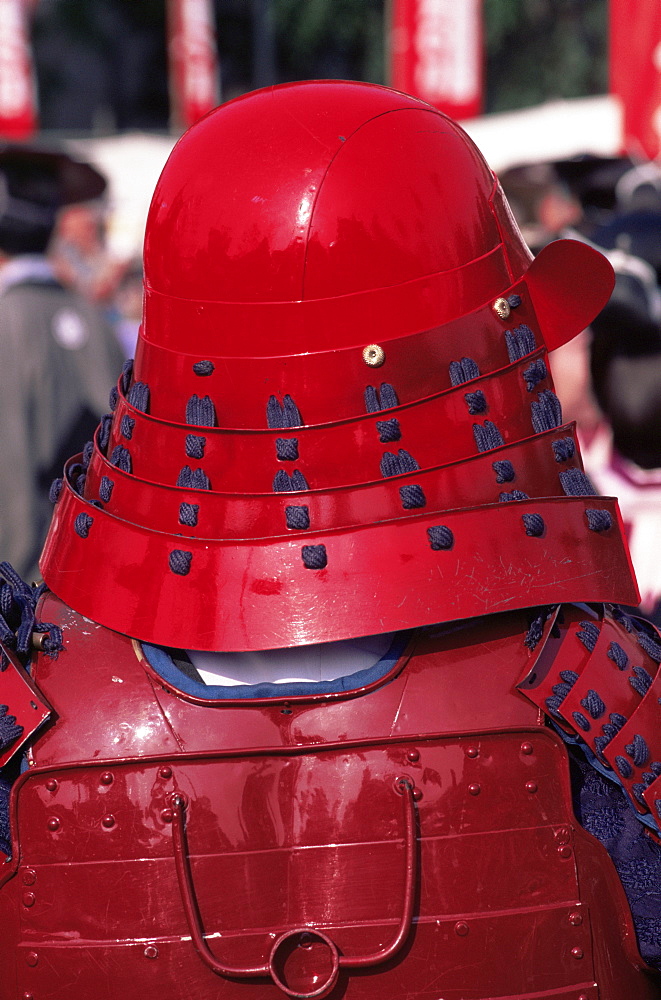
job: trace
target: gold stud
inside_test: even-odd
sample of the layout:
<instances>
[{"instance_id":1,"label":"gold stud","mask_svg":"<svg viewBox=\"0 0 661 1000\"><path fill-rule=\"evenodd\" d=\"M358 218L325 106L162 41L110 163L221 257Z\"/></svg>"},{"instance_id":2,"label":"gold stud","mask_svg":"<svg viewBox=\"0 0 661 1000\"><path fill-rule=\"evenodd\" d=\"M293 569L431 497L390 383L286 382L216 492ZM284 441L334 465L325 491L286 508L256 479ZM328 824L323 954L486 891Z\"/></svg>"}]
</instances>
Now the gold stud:
<instances>
[{"instance_id":1,"label":"gold stud","mask_svg":"<svg viewBox=\"0 0 661 1000\"><path fill-rule=\"evenodd\" d=\"M382 347L376 344L371 344L364 347L362 354L365 364L371 367L379 367L385 362L385 352Z\"/></svg>"},{"instance_id":2,"label":"gold stud","mask_svg":"<svg viewBox=\"0 0 661 1000\"><path fill-rule=\"evenodd\" d=\"M511 308L508 302L505 298L499 297L501 298L496 299L492 307L495 313L502 319L507 319L511 313Z\"/></svg>"}]
</instances>

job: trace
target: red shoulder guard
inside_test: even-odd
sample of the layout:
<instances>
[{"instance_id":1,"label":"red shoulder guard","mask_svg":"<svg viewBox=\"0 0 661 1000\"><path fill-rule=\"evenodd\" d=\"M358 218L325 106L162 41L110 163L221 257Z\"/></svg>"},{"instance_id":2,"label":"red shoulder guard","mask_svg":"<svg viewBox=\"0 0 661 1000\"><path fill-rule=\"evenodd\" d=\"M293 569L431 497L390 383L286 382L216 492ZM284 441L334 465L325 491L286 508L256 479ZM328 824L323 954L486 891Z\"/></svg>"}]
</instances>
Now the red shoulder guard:
<instances>
[{"instance_id":1,"label":"red shoulder guard","mask_svg":"<svg viewBox=\"0 0 661 1000\"><path fill-rule=\"evenodd\" d=\"M51 709L12 650L0 643L0 768L4 767L21 749L27 745L33 735L51 715Z\"/></svg>"},{"instance_id":2,"label":"red shoulder guard","mask_svg":"<svg viewBox=\"0 0 661 1000\"><path fill-rule=\"evenodd\" d=\"M643 821L657 839L661 837L661 637L648 623L625 615L613 608L598 612L588 607L564 606L555 616L535 664L517 687L567 733L579 738L620 783Z\"/></svg>"}]
</instances>

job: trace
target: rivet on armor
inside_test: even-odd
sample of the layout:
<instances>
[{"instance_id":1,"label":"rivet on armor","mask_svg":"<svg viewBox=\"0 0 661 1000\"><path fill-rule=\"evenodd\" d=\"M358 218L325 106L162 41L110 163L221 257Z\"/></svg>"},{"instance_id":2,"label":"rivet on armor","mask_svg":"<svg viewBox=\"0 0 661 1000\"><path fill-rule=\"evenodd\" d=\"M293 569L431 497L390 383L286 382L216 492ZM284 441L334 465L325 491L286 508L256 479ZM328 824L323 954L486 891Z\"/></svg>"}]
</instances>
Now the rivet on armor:
<instances>
[{"instance_id":1,"label":"rivet on armor","mask_svg":"<svg viewBox=\"0 0 661 1000\"><path fill-rule=\"evenodd\" d=\"M423 792L420 789L416 788L413 793L413 800L417 802L421 800L423 796Z\"/></svg>"},{"instance_id":2,"label":"rivet on armor","mask_svg":"<svg viewBox=\"0 0 661 1000\"><path fill-rule=\"evenodd\" d=\"M469 746L466 750L466 756L470 758L477 758L479 755L479 748L473 746Z\"/></svg>"},{"instance_id":3,"label":"rivet on armor","mask_svg":"<svg viewBox=\"0 0 661 1000\"><path fill-rule=\"evenodd\" d=\"M571 953L572 957L578 960L582 959L584 956L584 952L582 948L578 947L571 948Z\"/></svg>"},{"instance_id":4,"label":"rivet on armor","mask_svg":"<svg viewBox=\"0 0 661 1000\"><path fill-rule=\"evenodd\" d=\"M22 902L24 906L29 908L34 905L36 897L33 892L24 892L22 896Z\"/></svg>"},{"instance_id":5,"label":"rivet on armor","mask_svg":"<svg viewBox=\"0 0 661 1000\"><path fill-rule=\"evenodd\" d=\"M55 778L51 778L46 781L46 788L51 792L57 791L58 786L58 782Z\"/></svg>"},{"instance_id":6,"label":"rivet on armor","mask_svg":"<svg viewBox=\"0 0 661 1000\"><path fill-rule=\"evenodd\" d=\"M34 996L32 993L28 992L24 992L22 995L22 1000L34 1000Z\"/></svg>"},{"instance_id":7,"label":"rivet on armor","mask_svg":"<svg viewBox=\"0 0 661 1000\"><path fill-rule=\"evenodd\" d=\"M37 877L36 872L32 869L26 869L23 873L22 877L22 881L24 885L29 886L34 885Z\"/></svg>"},{"instance_id":8,"label":"rivet on armor","mask_svg":"<svg viewBox=\"0 0 661 1000\"><path fill-rule=\"evenodd\" d=\"M111 772L106 771L101 774L99 780L102 785L111 785L114 779Z\"/></svg>"},{"instance_id":9,"label":"rivet on armor","mask_svg":"<svg viewBox=\"0 0 661 1000\"><path fill-rule=\"evenodd\" d=\"M504 298L500 297L495 300L492 306L493 310L500 319L506 319L510 316L511 308L509 302Z\"/></svg>"},{"instance_id":10,"label":"rivet on armor","mask_svg":"<svg viewBox=\"0 0 661 1000\"><path fill-rule=\"evenodd\" d=\"M570 839L570 830L566 827L562 827L556 830L554 836L556 841L561 844L565 844L569 843Z\"/></svg>"},{"instance_id":11,"label":"rivet on armor","mask_svg":"<svg viewBox=\"0 0 661 1000\"><path fill-rule=\"evenodd\" d=\"M529 742L522 742L520 749L522 754L527 755L531 755L533 752L533 745Z\"/></svg>"},{"instance_id":12,"label":"rivet on armor","mask_svg":"<svg viewBox=\"0 0 661 1000\"><path fill-rule=\"evenodd\" d=\"M158 775L160 778L166 780L172 777L172 770L170 766L163 766L159 768Z\"/></svg>"},{"instance_id":13,"label":"rivet on armor","mask_svg":"<svg viewBox=\"0 0 661 1000\"><path fill-rule=\"evenodd\" d=\"M476 796L480 794L481 790L481 786L477 783L473 783L468 786L468 790L471 795Z\"/></svg>"},{"instance_id":14,"label":"rivet on armor","mask_svg":"<svg viewBox=\"0 0 661 1000\"><path fill-rule=\"evenodd\" d=\"M416 749L412 749L407 752L406 757L409 762L414 763L418 761L420 757L420 752Z\"/></svg>"},{"instance_id":15,"label":"rivet on armor","mask_svg":"<svg viewBox=\"0 0 661 1000\"><path fill-rule=\"evenodd\" d=\"M458 921L455 925L454 929L456 934L459 936L466 936L469 932L469 927L467 923L463 921Z\"/></svg>"},{"instance_id":16,"label":"rivet on armor","mask_svg":"<svg viewBox=\"0 0 661 1000\"><path fill-rule=\"evenodd\" d=\"M364 347L362 354L365 364L371 367L380 367L385 362L385 352L381 346L376 344L371 344Z\"/></svg>"},{"instance_id":17,"label":"rivet on armor","mask_svg":"<svg viewBox=\"0 0 661 1000\"><path fill-rule=\"evenodd\" d=\"M564 845L557 849L559 855L564 858L568 858L572 856L572 848L568 845Z\"/></svg>"},{"instance_id":18,"label":"rivet on armor","mask_svg":"<svg viewBox=\"0 0 661 1000\"><path fill-rule=\"evenodd\" d=\"M569 916L569 921L572 926L580 926L583 922L583 917L581 913L574 910Z\"/></svg>"},{"instance_id":19,"label":"rivet on armor","mask_svg":"<svg viewBox=\"0 0 661 1000\"><path fill-rule=\"evenodd\" d=\"M107 814L102 818L101 822L103 827L107 829L114 827L116 821L114 816L111 814Z\"/></svg>"},{"instance_id":20,"label":"rivet on armor","mask_svg":"<svg viewBox=\"0 0 661 1000\"><path fill-rule=\"evenodd\" d=\"M531 794L535 794L538 790L538 785L534 781L530 781L525 784L525 788L527 792Z\"/></svg>"},{"instance_id":21,"label":"rivet on armor","mask_svg":"<svg viewBox=\"0 0 661 1000\"><path fill-rule=\"evenodd\" d=\"M171 809L167 808L162 810L160 816L161 820L165 823L171 823L173 820L173 812Z\"/></svg>"},{"instance_id":22,"label":"rivet on armor","mask_svg":"<svg viewBox=\"0 0 661 1000\"><path fill-rule=\"evenodd\" d=\"M26 956L26 962L29 966L33 967L38 964L38 954L34 951L29 951Z\"/></svg>"},{"instance_id":23,"label":"rivet on armor","mask_svg":"<svg viewBox=\"0 0 661 1000\"><path fill-rule=\"evenodd\" d=\"M159 953L157 947L153 945L148 945L144 950L144 954L146 958L151 959L156 959Z\"/></svg>"},{"instance_id":24,"label":"rivet on armor","mask_svg":"<svg viewBox=\"0 0 661 1000\"><path fill-rule=\"evenodd\" d=\"M47 826L50 831L57 831L60 827L60 822L59 818L55 817L51 817L47 822Z\"/></svg>"}]
</instances>

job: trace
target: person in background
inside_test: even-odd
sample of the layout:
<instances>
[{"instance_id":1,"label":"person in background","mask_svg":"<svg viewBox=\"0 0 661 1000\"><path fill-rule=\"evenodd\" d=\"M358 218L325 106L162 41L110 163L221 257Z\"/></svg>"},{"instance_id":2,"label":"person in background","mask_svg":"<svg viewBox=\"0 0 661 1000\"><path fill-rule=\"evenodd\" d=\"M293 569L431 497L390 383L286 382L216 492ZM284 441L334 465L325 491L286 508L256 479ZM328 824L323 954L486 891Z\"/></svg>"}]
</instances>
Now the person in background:
<instances>
[{"instance_id":1,"label":"person in background","mask_svg":"<svg viewBox=\"0 0 661 1000\"><path fill-rule=\"evenodd\" d=\"M94 305L60 283L46 254L61 206L99 197L106 181L95 169L62 153L8 145L0 151L0 395L0 545L3 552L25 576L37 574L37 561L50 514L49 485L64 456L81 449L107 405L108 384L117 377L123 359L112 329L105 322Z\"/></svg>"}]
</instances>

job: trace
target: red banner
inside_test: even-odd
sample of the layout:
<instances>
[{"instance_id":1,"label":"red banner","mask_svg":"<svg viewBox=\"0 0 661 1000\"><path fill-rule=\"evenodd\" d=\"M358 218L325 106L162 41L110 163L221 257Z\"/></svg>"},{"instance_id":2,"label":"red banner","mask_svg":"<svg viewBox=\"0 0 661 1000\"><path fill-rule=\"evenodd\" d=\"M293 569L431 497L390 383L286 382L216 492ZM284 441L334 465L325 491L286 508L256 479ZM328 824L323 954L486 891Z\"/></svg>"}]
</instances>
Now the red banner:
<instances>
[{"instance_id":1,"label":"red banner","mask_svg":"<svg viewBox=\"0 0 661 1000\"><path fill-rule=\"evenodd\" d=\"M220 103L219 72L212 0L168 0L168 47L170 74L170 93L173 125L177 128L187 128Z\"/></svg>"},{"instance_id":2,"label":"red banner","mask_svg":"<svg viewBox=\"0 0 661 1000\"><path fill-rule=\"evenodd\" d=\"M658 157L661 152L661 1L651 0L610 0L610 91L621 100L623 107L623 152L652 159Z\"/></svg>"},{"instance_id":3,"label":"red banner","mask_svg":"<svg viewBox=\"0 0 661 1000\"><path fill-rule=\"evenodd\" d=\"M24 0L0 0L0 136L12 140L24 140L33 134L36 124L36 95L27 25L27 6Z\"/></svg>"},{"instance_id":4,"label":"red banner","mask_svg":"<svg viewBox=\"0 0 661 1000\"><path fill-rule=\"evenodd\" d=\"M454 118L467 118L477 116L482 109L483 74L482 39L482 0L392 0L392 19L390 39L391 63L391 83L394 88L420 98L437 107Z\"/></svg>"}]
</instances>

